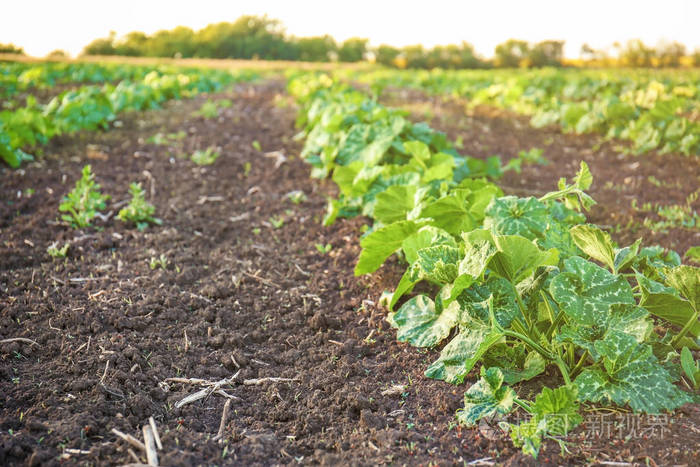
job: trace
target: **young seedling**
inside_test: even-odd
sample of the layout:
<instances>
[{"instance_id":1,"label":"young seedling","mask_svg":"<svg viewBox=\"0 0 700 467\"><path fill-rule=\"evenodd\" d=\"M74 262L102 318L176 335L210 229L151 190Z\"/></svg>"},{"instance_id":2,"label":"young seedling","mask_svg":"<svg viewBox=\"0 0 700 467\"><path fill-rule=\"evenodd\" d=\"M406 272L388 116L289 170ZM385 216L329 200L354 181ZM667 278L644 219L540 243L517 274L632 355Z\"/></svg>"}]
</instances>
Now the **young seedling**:
<instances>
[{"instance_id":1,"label":"young seedling","mask_svg":"<svg viewBox=\"0 0 700 467\"><path fill-rule=\"evenodd\" d=\"M316 242L315 247L319 253L324 254L325 254L329 253L332 249L332 245L329 243L324 245L321 243L317 243Z\"/></svg>"},{"instance_id":2,"label":"young seedling","mask_svg":"<svg viewBox=\"0 0 700 467\"><path fill-rule=\"evenodd\" d=\"M100 211L106 207L106 202L110 197L101 193L99 184L95 183L90 164L86 165L82 171L82 177L77 181L73 190L64 197L59 207L59 211L69 213L63 215L62 219L71 223L74 228L83 228L89 226L91 221Z\"/></svg>"},{"instance_id":3,"label":"young seedling","mask_svg":"<svg viewBox=\"0 0 700 467\"><path fill-rule=\"evenodd\" d=\"M194 112L194 116L200 116L209 119L214 118L218 116L218 109L217 104L210 99L208 99L200 108L198 111Z\"/></svg>"},{"instance_id":4,"label":"young seedling","mask_svg":"<svg viewBox=\"0 0 700 467\"><path fill-rule=\"evenodd\" d=\"M193 153L190 158L195 164L200 165L210 165L214 163L218 158L220 154L214 147L210 147L205 150L198 150Z\"/></svg>"},{"instance_id":5,"label":"young seedling","mask_svg":"<svg viewBox=\"0 0 700 467\"><path fill-rule=\"evenodd\" d=\"M245 162L244 165L244 177L248 177L251 171L252 167L251 163L249 162Z\"/></svg>"},{"instance_id":6,"label":"young seedling","mask_svg":"<svg viewBox=\"0 0 700 467\"><path fill-rule=\"evenodd\" d=\"M134 223L139 231L145 230L149 224L161 225L162 221L158 218L154 218L155 208L153 205L145 200L145 193L140 183L131 183L129 190L132 198L127 206L119 211L117 218L126 223Z\"/></svg>"},{"instance_id":7,"label":"young seedling","mask_svg":"<svg viewBox=\"0 0 700 467\"><path fill-rule=\"evenodd\" d=\"M65 245L58 249L58 242L53 242L47 249L47 253L53 258L65 258L67 254L70 244L66 243Z\"/></svg>"},{"instance_id":8,"label":"young seedling","mask_svg":"<svg viewBox=\"0 0 700 467\"><path fill-rule=\"evenodd\" d=\"M149 262L149 266L151 270L154 270L158 268L165 269L163 270L167 269L169 262L167 258L164 254L161 254L160 257L156 258L157 257L152 257Z\"/></svg>"},{"instance_id":9,"label":"young seedling","mask_svg":"<svg viewBox=\"0 0 700 467\"><path fill-rule=\"evenodd\" d=\"M259 141L256 140L252 142L252 147L258 151L261 151L261 143L260 145Z\"/></svg>"},{"instance_id":10,"label":"young seedling","mask_svg":"<svg viewBox=\"0 0 700 467\"><path fill-rule=\"evenodd\" d=\"M284 219L281 217L276 218L274 217L270 217L269 221L275 229L277 229L281 228L284 224Z\"/></svg>"},{"instance_id":11,"label":"young seedling","mask_svg":"<svg viewBox=\"0 0 700 467\"><path fill-rule=\"evenodd\" d=\"M299 190L295 190L289 193L288 192L287 197L290 201L296 205L298 205L307 200L307 197L303 191Z\"/></svg>"}]
</instances>

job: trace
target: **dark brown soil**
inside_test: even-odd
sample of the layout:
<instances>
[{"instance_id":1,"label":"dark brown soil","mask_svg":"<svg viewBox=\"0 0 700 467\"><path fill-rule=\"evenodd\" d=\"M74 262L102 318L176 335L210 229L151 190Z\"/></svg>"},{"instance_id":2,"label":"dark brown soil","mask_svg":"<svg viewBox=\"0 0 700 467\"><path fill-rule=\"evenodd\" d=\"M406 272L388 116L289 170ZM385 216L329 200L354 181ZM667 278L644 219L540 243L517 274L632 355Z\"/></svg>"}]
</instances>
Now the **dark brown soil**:
<instances>
[{"instance_id":1,"label":"dark brown soil","mask_svg":"<svg viewBox=\"0 0 700 467\"><path fill-rule=\"evenodd\" d=\"M295 113L279 83L239 86L232 93L167 104L164 110L126 115L121 128L56 140L46 149L47 157L18 171L0 170L0 339L28 338L38 343L0 342L0 465L114 465L146 461L142 454L111 433L113 428L142 439L141 428L153 415L164 447L159 453L161 465L391 464L396 465L537 465L564 465L603 462L697 465L700 439L700 409L689 405L656 425L656 432L630 431L626 413L606 418L603 433L596 415L571 437L570 453L563 457L557 444L549 441L537 462L523 456L503 434L486 426L472 430L453 427L464 389L427 379L421 374L438 352L422 352L397 342L376 302L382 290L394 287L403 270L393 261L372 277L356 278L351 274L359 251L360 219L340 221L330 228L319 226L332 185L310 180L307 166L297 158L299 143L293 141ZM142 181L164 224L139 233L113 218L95 221L97 228L74 231L58 220L58 204L88 161L104 191L114 196L108 210L115 215L131 181ZM480 116L478 121L492 128L494 148L465 138L466 152L481 156L500 151L507 156L554 134L507 126L499 117ZM238 374L223 390L234 397L221 444L215 440L226 398L216 394L176 409L176 402L202 388L167 378L199 378L214 382ZM190 115L208 98L228 97L235 103L211 121ZM219 147L222 155L212 166L199 167L180 155L211 146ZM544 151L552 163L544 169L551 177L572 174L575 161ZM149 135L182 131L188 136L173 146L146 144ZM521 190L546 191L552 187L536 176L526 185L508 177L505 183ZM52 259L45 251L54 242L71 243L67 259ZM296 206L286 196L291 190L303 190L309 199ZM247 385L243 381L270 377L294 380ZM165 255L168 266L151 268L152 259ZM281 151L287 159L276 168L279 158L264 152ZM315 244L333 246L327 254L318 252ZM445 124L450 133L467 131ZM254 140L262 145L262 153L253 148Z\"/></svg>"}]
</instances>

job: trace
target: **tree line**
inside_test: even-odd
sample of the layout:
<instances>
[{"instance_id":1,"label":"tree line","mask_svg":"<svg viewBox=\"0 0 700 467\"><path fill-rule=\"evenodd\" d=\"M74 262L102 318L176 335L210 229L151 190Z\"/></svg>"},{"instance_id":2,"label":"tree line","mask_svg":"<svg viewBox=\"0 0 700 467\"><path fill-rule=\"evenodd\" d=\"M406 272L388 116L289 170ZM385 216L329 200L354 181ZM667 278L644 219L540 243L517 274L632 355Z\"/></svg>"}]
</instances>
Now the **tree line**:
<instances>
[{"instance_id":1,"label":"tree line","mask_svg":"<svg viewBox=\"0 0 700 467\"><path fill-rule=\"evenodd\" d=\"M329 35L310 37L298 37L287 35L281 21L264 16L243 16L232 22L214 23L196 31L182 25L169 30L161 30L149 35L142 32L131 32L120 38L113 32L107 37L92 40L83 50L83 55L115 55L145 57L207 58L223 58L325 62L356 62L368 60L392 67L429 69L433 68L456 69L473 68L562 66L565 62L563 54L564 41L551 40L533 43L512 38L496 46L492 60L480 57L469 42L427 48L420 45L397 47L386 45L370 48L368 39L352 38L339 42ZM684 45L677 42L663 42L652 48L639 40L631 40L623 45L616 43L612 46L614 54L584 45L580 52L580 65L646 67L676 67L682 64L700 66L700 49L689 55ZM22 49L10 44L0 46L0 53L23 53ZM53 55L58 57L60 51L53 51Z\"/></svg>"}]
</instances>

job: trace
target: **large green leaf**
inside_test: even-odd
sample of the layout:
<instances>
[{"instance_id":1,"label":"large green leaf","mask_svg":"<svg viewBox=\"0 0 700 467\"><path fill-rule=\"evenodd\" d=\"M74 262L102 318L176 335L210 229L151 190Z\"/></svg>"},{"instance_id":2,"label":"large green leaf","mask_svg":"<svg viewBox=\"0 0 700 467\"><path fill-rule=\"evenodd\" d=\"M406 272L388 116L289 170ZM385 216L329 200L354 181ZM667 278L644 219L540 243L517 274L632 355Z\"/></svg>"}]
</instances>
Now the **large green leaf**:
<instances>
[{"instance_id":1,"label":"large green leaf","mask_svg":"<svg viewBox=\"0 0 700 467\"><path fill-rule=\"evenodd\" d=\"M696 311L690 301L679 296L678 292L675 288L669 287L647 278L637 273L636 277L642 292L642 296L640 305L646 308L652 314L682 328L690 321L694 319L696 321L689 327L688 332L692 335L697 337L700 336L700 323L697 318ZM680 279L676 276L675 280Z\"/></svg>"},{"instance_id":2,"label":"large green leaf","mask_svg":"<svg viewBox=\"0 0 700 467\"><path fill-rule=\"evenodd\" d=\"M485 211L484 227L499 235L519 235L532 240L543 236L550 219L549 211L545 205L533 197L521 198L512 195L493 199Z\"/></svg>"},{"instance_id":3,"label":"large green leaf","mask_svg":"<svg viewBox=\"0 0 700 467\"><path fill-rule=\"evenodd\" d=\"M644 342L651 333L654 325L648 318L648 313L644 308L631 304L611 304L607 312L591 314L567 314L571 319L570 324L563 325L557 337L561 341L571 342L589 351L592 358L596 361L600 358L594 343L605 339L608 333L624 333L632 336L639 342Z\"/></svg>"},{"instance_id":4,"label":"large green leaf","mask_svg":"<svg viewBox=\"0 0 700 467\"><path fill-rule=\"evenodd\" d=\"M447 337L452 329L457 323L459 308L458 303L454 302L441 311L430 298L419 294L408 301L396 312L389 315L387 319L393 327L397 328L397 339L402 342L407 342L418 347L432 347L438 344Z\"/></svg>"},{"instance_id":5,"label":"large green leaf","mask_svg":"<svg viewBox=\"0 0 700 467\"><path fill-rule=\"evenodd\" d=\"M611 271L615 272L615 249L610 235L594 225L589 224L573 226L570 231L574 241L580 249L591 257L606 265Z\"/></svg>"},{"instance_id":6,"label":"large green leaf","mask_svg":"<svg viewBox=\"0 0 700 467\"><path fill-rule=\"evenodd\" d=\"M496 274L510 281L515 285L527 278L540 266L553 266L558 264L559 258L558 251L554 249L543 251L534 243L526 238L516 235L507 235L503 236L494 236L495 247L499 250L491 259L488 266Z\"/></svg>"},{"instance_id":7,"label":"large green leaf","mask_svg":"<svg viewBox=\"0 0 700 467\"><path fill-rule=\"evenodd\" d=\"M631 287L624 277L615 275L591 262L579 257L574 256L564 261L564 271L552 279L550 286L550 294L564 311L577 322L584 323L595 323L600 319L600 315L607 315L611 304L635 304L634 298Z\"/></svg>"},{"instance_id":8,"label":"large green leaf","mask_svg":"<svg viewBox=\"0 0 700 467\"><path fill-rule=\"evenodd\" d=\"M438 360L433 363L426 371L425 375L430 378L443 380L452 384L461 384L466 376L489 348L504 338L501 333L484 326L474 326L470 328L462 327L460 331L443 349Z\"/></svg>"},{"instance_id":9,"label":"large green leaf","mask_svg":"<svg viewBox=\"0 0 700 467\"><path fill-rule=\"evenodd\" d=\"M358 262L355 268L355 275L360 275L373 272L381 266L386 259L400 248L404 240L416 232L423 226L423 222L413 221L400 221L380 228L372 232L363 238L360 242L362 249Z\"/></svg>"},{"instance_id":10,"label":"large green leaf","mask_svg":"<svg viewBox=\"0 0 700 467\"><path fill-rule=\"evenodd\" d=\"M373 213L376 220L384 224L389 224L397 221L406 220L408 213L412 211L416 205L416 194L418 187L415 185L395 185L389 187L385 190L376 196L376 202Z\"/></svg>"},{"instance_id":11,"label":"large green leaf","mask_svg":"<svg viewBox=\"0 0 700 467\"><path fill-rule=\"evenodd\" d=\"M466 198L467 194L467 190L456 190L452 193L444 196L426 205L422 210L420 214L420 218L430 218L433 220L431 224L457 236L463 232L473 230L477 225L475 218L469 211L469 206Z\"/></svg>"},{"instance_id":12,"label":"large green leaf","mask_svg":"<svg viewBox=\"0 0 700 467\"><path fill-rule=\"evenodd\" d=\"M496 368L492 368L486 369L482 367L481 374L481 378L466 391L464 397L464 408L458 410L456 415L459 423L468 426L474 426L482 418L498 414L508 414L512 409L516 395L512 388L503 385L504 378L500 369Z\"/></svg>"},{"instance_id":13,"label":"large green leaf","mask_svg":"<svg viewBox=\"0 0 700 467\"><path fill-rule=\"evenodd\" d=\"M457 247L457 244L452 235L442 229L429 225L420 228L417 232L404 240L401 247L404 253L406 261L411 265L418 259L418 250L431 246L442 245L447 245Z\"/></svg>"},{"instance_id":14,"label":"large green leaf","mask_svg":"<svg viewBox=\"0 0 700 467\"><path fill-rule=\"evenodd\" d=\"M700 310L700 268L687 265L680 266L666 270L666 282L672 287L678 290L682 296L688 300L695 310Z\"/></svg>"},{"instance_id":15,"label":"large green leaf","mask_svg":"<svg viewBox=\"0 0 700 467\"><path fill-rule=\"evenodd\" d=\"M576 378L575 383L579 389L579 399L583 401L600 402L611 401L621 406L628 405L637 412L659 413L663 410L672 410L692 400L688 395L673 385L669 373L659 364L649 345L638 343L635 338L623 333L609 333L605 340L596 342L596 349L603 358L603 368L587 368Z\"/></svg>"},{"instance_id":16,"label":"large green leaf","mask_svg":"<svg viewBox=\"0 0 700 467\"><path fill-rule=\"evenodd\" d=\"M490 324L490 317L492 311L499 326L503 328L509 327L512 321L519 313L515 292L511 284L505 279L497 277L490 277L486 282L474 284L463 292L458 298L462 311L460 315L460 323L470 327L475 322L479 325Z\"/></svg>"},{"instance_id":17,"label":"large green leaf","mask_svg":"<svg viewBox=\"0 0 700 467\"><path fill-rule=\"evenodd\" d=\"M453 282L457 277L460 258L459 249L455 247L447 245L438 245L424 248L417 251L418 258L416 260L412 269L416 275L413 279L425 279L438 284L442 285Z\"/></svg>"}]
</instances>

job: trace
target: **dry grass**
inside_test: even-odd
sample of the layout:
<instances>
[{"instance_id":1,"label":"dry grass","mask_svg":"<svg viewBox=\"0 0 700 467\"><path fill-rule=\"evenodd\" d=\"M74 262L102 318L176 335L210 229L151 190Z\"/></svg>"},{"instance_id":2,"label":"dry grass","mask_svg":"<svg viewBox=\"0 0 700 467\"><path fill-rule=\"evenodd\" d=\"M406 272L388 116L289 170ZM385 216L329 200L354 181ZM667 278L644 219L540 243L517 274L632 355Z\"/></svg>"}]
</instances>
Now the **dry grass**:
<instances>
[{"instance_id":1,"label":"dry grass","mask_svg":"<svg viewBox=\"0 0 700 467\"><path fill-rule=\"evenodd\" d=\"M138 65L170 65L188 67L199 67L234 70L244 69L274 71L279 71L288 69L319 70L351 69L356 70L371 70L376 66L368 62L350 63L330 63L290 61L247 60L231 59L211 59L189 58L176 59L172 58L136 57L116 56L82 56L75 58L42 58L12 54L0 54L0 61L9 61L31 63L58 62L75 63L120 63Z\"/></svg>"}]
</instances>

